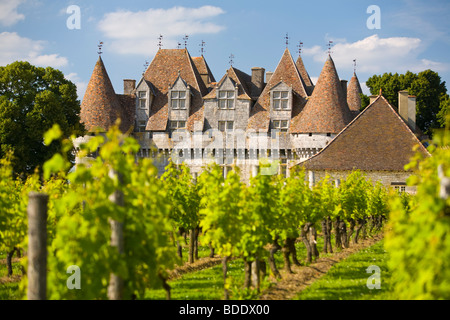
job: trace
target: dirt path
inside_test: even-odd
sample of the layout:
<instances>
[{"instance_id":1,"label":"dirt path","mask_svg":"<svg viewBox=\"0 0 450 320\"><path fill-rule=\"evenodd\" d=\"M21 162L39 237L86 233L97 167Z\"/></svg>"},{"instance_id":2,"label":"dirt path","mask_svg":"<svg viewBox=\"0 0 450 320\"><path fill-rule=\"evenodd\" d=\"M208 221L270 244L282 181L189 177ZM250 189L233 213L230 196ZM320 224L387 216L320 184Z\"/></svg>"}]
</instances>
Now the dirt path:
<instances>
[{"instance_id":1,"label":"dirt path","mask_svg":"<svg viewBox=\"0 0 450 320\"><path fill-rule=\"evenodd\" d=\"M360 240L358 244L351 243L350 248L343 249L342 251L334 253L329 257L320 258L315 262L307 266L292 266L293 274L289 274L280 269L282 279L269 289L262 293L260 300L288 300L292 299L300 292L305 289L318 279L327 273L328 270L335 264L362 249L370 246L381 240L384 236L380 234L368 239Z\"/></svg>"}]
</instances>

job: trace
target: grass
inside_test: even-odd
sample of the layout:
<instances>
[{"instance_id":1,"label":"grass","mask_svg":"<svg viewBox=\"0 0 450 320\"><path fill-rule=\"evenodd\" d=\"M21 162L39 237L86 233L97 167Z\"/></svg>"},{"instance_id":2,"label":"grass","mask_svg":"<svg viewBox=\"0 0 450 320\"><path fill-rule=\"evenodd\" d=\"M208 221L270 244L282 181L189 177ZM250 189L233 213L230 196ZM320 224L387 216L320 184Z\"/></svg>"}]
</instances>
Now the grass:
<instances>
[{"instance_id":1,"label":"grass","mask_svg":"<svg viewBox=\"0 0 450 320\"><path fill-rule=\"evenodd\" d=\"M0 282L0 300L17 300L22 298L19 293L19 282L12 282L4 283ZM4 279L7 278L7 268L6 264L0 263L0 279ZM22 273L20 265L20 262L12 262L13 271L13 275L17 275ZM6 259L6 253L0 253L0 260Z\"/></svg>"},{"instance_id":2,"label":"grass","mask_svg":"<svg viewBox=\"0 0 450 320\"><path fill-rule=\"evenodd\" d=\"M374 245L360 251L335 265L328 271L326 275L314 283L297 296L296 299L305 300L388 300L391 290L390 272L387 265L388 258L388 254L384 249L384 241L380 241ZM380 269L380 289L369 289L367 283L369 277L374 275L374 273L367 273L366 270L371 265L377 265Z\"/></svg>"},{"instance_id":3,"label":"grass","mask_svg":"<svg viewBox=\"0 0 450 320\"><path fill-rule=\"evenodd\" d=\"M223 299L224 291L224 287L222 271L222 263L211 268L183 275L182 277L168 282L171 287L171 298L175 300L218 300ZM256 292L244 292L242 289L244 281L244 265L242 259L236 259L228 262L228 271L227 276L230 282L230 291L231 299L257 299ZM144 299L161 300L165 299L167 293L162 289L157 290L147 290ZM306 258L306 248L302 242L298 242L296 245L298 259L303 263ZM282 252L278 251L274 256L278 270L284 267ZM199 245L199 257L205 256L209 256L209 247ZM271 284L267 278L261 280L261 290L268 288ZM323 245L323 239L319 236L317 246L321 256L326 256L321 252ZM267 273L271 272L267 264ZM183 250L183 258L186 254Z\"/></svg>"}]
</instances>

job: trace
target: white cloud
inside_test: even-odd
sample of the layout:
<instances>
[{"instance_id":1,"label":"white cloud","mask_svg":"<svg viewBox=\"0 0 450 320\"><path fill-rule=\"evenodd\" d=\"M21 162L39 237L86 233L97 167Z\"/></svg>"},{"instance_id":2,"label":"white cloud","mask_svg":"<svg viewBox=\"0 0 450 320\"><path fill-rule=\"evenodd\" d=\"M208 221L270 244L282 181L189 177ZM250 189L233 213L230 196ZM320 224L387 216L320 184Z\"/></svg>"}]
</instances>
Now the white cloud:
<instances>
[{"instance_id":1,"label":"white cloud","mask_svg":"<svg viewBox=\"0 0 450 320\"><path fill-rule=\"evenodd\" d=\"M24 19L26 17L22 14L17 13L17 7L24 1L22 0L1 0L0 3L0 25L7 26L9 26L13 25L19 21Z\"/></svg>"},{"instance_id":2,"label":"white cloud","mask_svg":"<svg viewBox=\"0 0 450 320\"><path fill-rule=\"evenodd\" d=\"M22 60L30 62L32 64L45 67L50 66L56 68L62 67L68 64L67 58L59 56L58 54L43 54L46 42L38 40L34 40L20 36L14 32L4 32L0 34L0 43L2 44L0 47L0 65L6 65L15 61Z\"/></svg>"},{"instance_id":3,"label":"white cloud","mask_svg":"<svg viewBox=\"0 0 450 320\"><path fill-rule=\"evenodd\" d=\"M111 47L115 52L122 54L134 54L147 55L154 54L157 50L158 39L159 35L163 35L163 48L176 48L178 42L181 42L184 35L209 34L217 33L223 30L224 27L206 20L216 17L224 12L221 8L212 6L203 6L199 8L174 7L169 9L150 9L146 11L131 12L122 10L105 14L104 18L99 22L99 28L107 38L112 40Z\"/></svg>"},{"instance_id":4,"label":"white cloud","mask_svg":"<svg viewBox=\"0 0 450 320\"><path fill-rule=\"evenodd\" d=\"M430 68L438 72L449 70L450 66L446 63L439 62L421 58L418 57L424 51L422 40L418 38L400 37L381 38L377 35L374 35L352 43L344 42L339 42L332 47L332 57L338 70L351 70L353 59L357 60L357 72L362 73L373 73L396 72L403 73L407 71L419 72ZM323 62L326 58L326 50L318 46L302 50L305 55L313 56L314 61Z\"/></svg>"}]
</instances>

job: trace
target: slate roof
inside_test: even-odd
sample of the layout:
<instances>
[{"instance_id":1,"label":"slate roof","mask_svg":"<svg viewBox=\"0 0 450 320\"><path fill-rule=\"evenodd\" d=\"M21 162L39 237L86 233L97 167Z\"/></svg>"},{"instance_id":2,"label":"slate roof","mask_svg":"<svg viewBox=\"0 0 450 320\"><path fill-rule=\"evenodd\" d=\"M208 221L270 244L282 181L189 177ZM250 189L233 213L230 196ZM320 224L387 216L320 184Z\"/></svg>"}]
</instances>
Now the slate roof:
<instances>
[{"instance_id":1,"label":"slate roof","mask_svg":"<svg viewBox=\"0 0 450 320\"><path fill-rule=\"evenodd\" d=\"M250 90L247 83L251 83L251 76L240 70L233 67L230 67L226 72L226 73L221 79L218 83L214 83L214 86L210 93L205 96L203 100L210 99L217 99L217 88L220 87L227 77L231 78L238 86L238 94L237 99L244 99L251 100L250 95Z\"/></svg>"},{"instance_id":2,"label":"slate roof","mask_svg":"<svg viewBox=\"0 0 450 320\"><path fill-rule=\"evenodd\" d=\"M294 126L291 126L291 133L338 133L350 122L352 118L334 63L330 55L328 56L312 94L305 106Z\"/></svg>"},{"instance_id":3,"label":"slate roof","mask_svg":"<svg viewBox=\"0 0 450 320\"><path fill-rule=\"evenodd\" d=\"M186 49L159 49L151 63L144 74L144 79L152 84L155 91L155 96L152 102L150 116L145 130L154 131L165 131L168 123L168 113L169 109L168 102L168 96L169 86L173 85L179 75L190 86L192 95L191 99L190 112L186 126L189 131L193 131L195 122L199 122L203 123L203 101L202 96L206 95L208 91L191 57Z\"/></svg>"},{"instance_id":4,"label":"slate roof","mask_svg":"<svg viewBox=\"0 0 450 320\"><path fill-rule=\"evenodd\" d=\"M358 79L356 75L356 73L354 73L349 83L348 82L347 93L347 103L350 110L355 117L360 112L361 104L361 99L360 95L362 92L360 84Z\"/></svg>"},{"instance_id":5,"label":"slate roof","mask_svg":"<svg viewBox=\"0 0 450 320\"><path fill-rule=\"evenodd\" d=\"M430 155L407 125L384 97L380 95L375 101L366 108L347 126L324 148L318 153L309 159L298 164L309 170L354 170L359 169L363 171L405 171L404 166L410 162L410 158L414 155L413 146L418 145L418 149L425 157Z\"/></svg>"},{"instance_id":6,"label":"slate roof","mask_svg":"<svg viewBox=\"0 0 450 320\"><path fill-rule=\"evenodd\" d=\"M291 87L293 92L292 117L295 118L303 108L306 102L307 94L304 83L288 49L286 48L272 76L254 105L251 110L247 129L254 130L258 130L262 132L266 132L269 130L270 118L270 90L282 81L287 85ZM291 129L292 127L292 123L296 121L293 119L291 122Z\"/></svg>"},{"instance_id":7,"label":"slate roof","mask_svg":"<svg viewBox=\"0 0 450 320\"><path fill-rule=\"evenodd\" d=\"M134 99L132 102L130 97L119 97L115 92L101 57L98 58L83 98L81 105L80 119L85 125L87 130L92 132L99 128L102 131L107 131L116 121L120 117L121 123L120 127L121 131L125 132L133 126L134 112Z\"/></svg>"},{"instance_id":8,"label":"slate roof","mask_svg":"<svg viewBox=\"0 0 450 320\"><path fill-rule=\"evenodd\" d=\"M301 77L304 82L307 93L310 96L312 93L314 89L314 85L311 80L309 75L305 67L302 59L300 55L299 55L297 59L296 64L297 67Z\"/></svg>"}]
</instances>

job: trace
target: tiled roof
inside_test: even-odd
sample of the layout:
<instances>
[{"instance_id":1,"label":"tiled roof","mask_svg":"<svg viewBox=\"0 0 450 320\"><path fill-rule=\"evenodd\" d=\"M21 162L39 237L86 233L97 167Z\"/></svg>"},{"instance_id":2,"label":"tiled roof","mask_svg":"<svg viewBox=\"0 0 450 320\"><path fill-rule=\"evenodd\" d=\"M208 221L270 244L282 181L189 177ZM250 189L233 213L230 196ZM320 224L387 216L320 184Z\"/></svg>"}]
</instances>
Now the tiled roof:
<instances>
[{"instance_id":1,"label":"tiled roof","mask_svg":"<svg viewBox=\"0 0 450 320\"><path fill-rule=\"evenodd\" d=\"M358 79L355 73L354 73L348 85L347 90L347 100L348 106L353 115L355 116L359 113L361 106L361 99L360 95L362 92L360 84Z\"/></svg>"},{"instance_id":2,"label":"tiled roof","mask_svg":"<svg viewBox=\"0 0 450 320\"><path fill-rule=\"evenodd\" d=\"M205 83L205 87L209 87L211 82L216 82L216 81L205 59L203 55L199 57L192 57L192 59L200 75L208 74L210 83Z\"/></svg>"},{"instance_id":3,"label":"tiled roof","mask_svg":"<svg viewBox=\"0 0 450 320\"><path fill-rule=\"evenodd\" d=\"M156 94L152 102L150 116L147 125L146 130L155 131L165 131L167 126L169 109L168 104L168 96L169 86L173 85L179 75L190 86L192 94L189 117L187 123L187 130L194 131L194 123L199 122L203 123L203 103L202 96L206 95L208 91L194 63L186 49L160 49L157 53L144 74L144 79L148 81L152 84Z\"/></svg>"},{"instance_id":4,"label":"tiled roof","mask_svg":"<svg viewBox=\"0 0 450 320\"><path fill-rule=\"evenodd\" d=\"M307 160L299 164L309 170L354 170L359 169L363 171L404 171L404 166L410 162L410 158L414 155L413 147L419 144L419 150L425 157L430 155L407 125L384 97L380 95L375 101L366 108L321 151Z\"/></svg>"},{"instance_id":5,"label":"tiled roof","mask_svg":"<svg viewBox=\"0 0 450 320\"><path fill-rule=\"evenodd\" d=\"M314 89L314 86L305 67L302 59L300 55L299 55L296 62L296 65L299 71L301 77L304 82L306 90L308 95L311 95Z\"/></svg>"},{"instance_id":6,"label":"tiled roof","mask_svg":"<svg viewBox=\"0 0 450 320\"><path fill-rule=\"evenodd\" d=\"M116 95L109 77L101 57L99 57L92 74L83 99L81 105L80 119L85 125L88 131L94 131L99 128L102 131L107 131L111 125L113 125L118 118L122 118L121 130L126 132L128 125L127 120L123 121L126 117L120 100Z\"/></svg>"},{"instance_id":7,"label":"tiled roof","mask_svg":"<svg viewBox=\"0 0 450 320\"><path fill-rule=\"evenodd\" d=\"M218 87L220 87L227 77L227 76L231 78L238 86L238 94L237 99L244 99L251 100L250 96L250 92L248 88L247 83L251 82L251 76L233 67L230 67L222 78L218 83L214 83L214 86L210 93L205 96L204 99L215 99L217 96L216 92Z\"/></svg>"},{"instance_id":8,"label":"tiled roof","mask_svg":"<svg viewBox=\"0 0 450 320\"><path fill-rule=\"evenodd\" d=\"M307 94L302 79L296 66L288 49L286 48L273 74L252 109L250 115L247 128L251 130L268 131L270 122L270 90L282 81L288 86L292 87L293 94L292 115L294 117L299 114L306 102ZM292 121L291 122L291 129L292 127Z\"/></svg>"},{"instance_id":9,"label":"tiled roof","mask_svg":"<svg viewBox=\"0 0 450 320\"><path fill-rule=\"evenodd\" d=\"M332 58L329 56L322 70L313 92L294 127L291 126L291 133L338 133L351 121L352 117L346 101L344 93Z\"/></svg>"}]
</instances>

